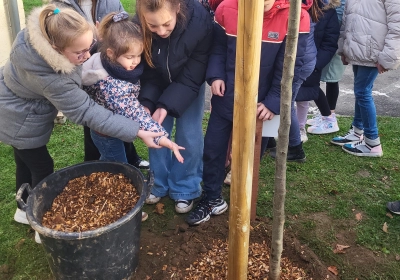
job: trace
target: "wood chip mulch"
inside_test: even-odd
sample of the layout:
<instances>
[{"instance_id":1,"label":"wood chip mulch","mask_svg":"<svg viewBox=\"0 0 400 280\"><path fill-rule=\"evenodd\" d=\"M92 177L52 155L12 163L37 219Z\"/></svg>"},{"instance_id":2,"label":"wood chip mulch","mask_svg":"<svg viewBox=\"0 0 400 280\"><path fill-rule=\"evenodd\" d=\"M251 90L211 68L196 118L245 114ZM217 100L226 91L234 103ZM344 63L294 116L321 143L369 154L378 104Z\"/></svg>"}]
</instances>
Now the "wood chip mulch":
<instances>
[{"instance_id":1,"label":"wood chip mulch","mask_svg":"<svg viewBox=\"0 0 400 280\"><path fill-rule=\"evenodd\" d=\"M83 176L70 180L64 189L54 200L51 209L44 214L42 222L43 226L59 231L68 232L81 232L96 229L110 224L116 221L133 209L139 199L139 195L135 188L131 183L129 179L122 174L115 174L107 172L97 172L87 176Z\"/></svg>"},{"instance_id":2,"label":"wood chip mulch","mask_svg":"<svg viewBox=\"0 0 400 280\"><path fill-rule=\"evenodd\" d=\"M228 267L228 242L216 240L213 243L212 249L200 256L200 258L186 269L187 276L184 278L189 280L212 279L226 279ZM248 275L247 279L268 279L269 267L269 260L270 250L265 242L261 243L251 243L249 246L248 271ZM282 270L280 280L294 280L307 279L311 280L312 278L308 277L304 270L295 266L286 258L281 258L281 268ZM172 278L174 273L172 273L171 278Z\"/></svg>"}]
</instances>

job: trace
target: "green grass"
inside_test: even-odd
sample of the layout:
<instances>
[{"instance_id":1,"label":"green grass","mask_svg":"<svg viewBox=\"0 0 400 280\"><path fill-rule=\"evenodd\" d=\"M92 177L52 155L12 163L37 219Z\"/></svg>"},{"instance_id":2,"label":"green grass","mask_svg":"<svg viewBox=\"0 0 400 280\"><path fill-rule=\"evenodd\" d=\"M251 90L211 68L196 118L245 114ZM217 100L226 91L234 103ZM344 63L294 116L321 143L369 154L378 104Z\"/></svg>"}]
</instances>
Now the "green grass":
<instances>
[{"instance_id":1,"label":"green grass","mask_svg":"<svg viewBox=\"0 0 400 280\"><path fill-rule=\"evenodd\" d=\"M43 2L41 1L43 0L23 0L23 4L25 12L26 17L34 7L41 6ZM136 0L121 0L121 2L124 8L128 13L132 14L135 12Z\"/></svg>"},{"instance_id":2,"label":"green grass","mask_svg":"<svg viewBox=\"0 0 400 280\"><path fill-rule=\"evenodd\" d=\"M292 230L297 233L297 237L310 246L326 263L335 262L346 274L343 279L355 279L361 272L345 262L343 256L332 254L332 248L337 240L336 235L347 230L356 232L355 244L373 251L378 256L385 259L384 265L375 267L362 273L366 279L400 279L400 267L395 259L395 255L400 255L400 220L398 216L393 218L386 216L387 211L385 206L388 201L400 200L400 170L399 165L400 139L398 133L400 129L399 118L380 117L378 120L381 138L383 142L384 156L380 158L363 158L352 156L342 151L340 147L332 145L328 142L333 135L309 135L309 141L303 145L308 159L305 164L288 163L287 177L286 213L288 217L286 225ZM264 157L260 171L260 185L257 211L258 215L271 217L272 213L273 183L275 164L271 157ZM341 132L345 132L350 124L350 118L340 118ZM324 214L324 219L328 219L328 223L317 225L315 215L320 213ZM389 233L383 232L382 227L385 222L389 225ZM356 221L355 213L362 213L362 221ZM376 278L377 274L384 278ZM395 274L397 278L390 276Z\"/></svg>"},{"instance_id":3,"label":"green grass","mask_svg":"<svg viewBox=\"0 0 400 280\"><path fill-rule=\"evenodd\" d=\"M382 158L361 158L349 155L336 146L329 144L330 136L309 136L309 140L304 146L307 156L306 164L289 163L287 172L286 225L302 242L310 247L325 264L337 266L343 275L341 279L399 279L400 267L395 259L395 255L400 255L400 220L398 216L392 219L386 216L385 205L387 201L400 199L400 185L399 156L400 139L398 135L400 128L399 118L384 118L378 120L385 154ZM15 223L12 218L16 207L14 199L15 193L14 165L12 148L0 143L0 183L0 279L49 279L50 273L43 250L33 242L33 233L28 226ZM81 162L83 158L83 133L81 127L68 122L64 125L56 125L48 147L58 169ZM382 261L366 271L362 271L341 255L337 255L332 252L333 245L341 241L338 235L351 231L354 235L355 248L368 250ZM273 184L275 163L269 156L265 156L261 163L257 214L261 216L271 217L272 211ZM162 219L156 219L148 208L150 216L147 227L154 227L154 231L161 231L169 226L169 220L174 218L173 202L165 198L166 212ZM136 145L141 156L147 159L147 150L141 141L137 141ZM340 118L339 123L343 133L351 122L349 118ZM385 221L389 226L389 233L382 232L382 226ZM362 213L363 217L362 221L356 221L355 213ZM224 192L227 197L229 189L224 187ZM1 274L4 268L10 272ZM204 124L205 128L208 114L206 114Z\"/></svg>"}]
</instances>

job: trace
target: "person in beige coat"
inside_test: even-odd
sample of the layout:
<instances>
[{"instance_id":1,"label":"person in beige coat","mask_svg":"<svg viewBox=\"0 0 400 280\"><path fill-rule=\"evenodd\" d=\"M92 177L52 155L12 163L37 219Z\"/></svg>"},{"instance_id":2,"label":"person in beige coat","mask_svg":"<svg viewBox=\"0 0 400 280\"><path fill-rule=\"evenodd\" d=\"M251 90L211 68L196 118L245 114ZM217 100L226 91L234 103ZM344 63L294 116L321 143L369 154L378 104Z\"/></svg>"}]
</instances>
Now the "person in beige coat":
<instances>
[{"instance_id":1,"label":"person in beige coat","mask_svg":"<svg viewBox=\"0 0 400 280\"><path fill-rule=\"evenodd\" d=\"M330 142L336 145L340 145L345 152L358 156L379 157L383 155L382 147L378 132L376 114L376 110L372 93L373 84L378 74L381 74L387 71L396 69L400 64L400 2L397 0L381 0L369 1L347 0L345 7L338 46L338 52L342 59L343 64L349 64L353 65L354 79L355 111L351 128L345 135L334 137Z\"/></svg>"}]
</instances>

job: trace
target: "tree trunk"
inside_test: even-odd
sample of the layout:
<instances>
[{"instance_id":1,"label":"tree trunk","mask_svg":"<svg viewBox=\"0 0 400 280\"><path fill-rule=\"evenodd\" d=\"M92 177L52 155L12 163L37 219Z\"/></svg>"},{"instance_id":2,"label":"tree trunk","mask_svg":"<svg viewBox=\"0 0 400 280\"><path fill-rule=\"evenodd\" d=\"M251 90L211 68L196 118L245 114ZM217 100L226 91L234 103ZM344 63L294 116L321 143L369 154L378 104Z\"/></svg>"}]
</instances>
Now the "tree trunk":
<instances>
[{"instance_id":1,"label":"tree trunk","mask_svg":"<svg viewBox=\"0 0 400 280\"><path fill-rule=\"evenodd\" d=\"M290 6L288 32L286 40L286 44L282 78L281 85L280 118L280 124L278 132L278 139L276 157L275 182L274 187L273 212L273 220L271 249L269 278L272 280L278 280L280 277L280 270L281 256L283 248L283 234L285 218L285 213L284 209L286 190L286 160L287 156L289 132L291 121L291 111L292 85L297 48L298 37L301 6L301 0L290 0Z\"/></svg>"}]
</instances>

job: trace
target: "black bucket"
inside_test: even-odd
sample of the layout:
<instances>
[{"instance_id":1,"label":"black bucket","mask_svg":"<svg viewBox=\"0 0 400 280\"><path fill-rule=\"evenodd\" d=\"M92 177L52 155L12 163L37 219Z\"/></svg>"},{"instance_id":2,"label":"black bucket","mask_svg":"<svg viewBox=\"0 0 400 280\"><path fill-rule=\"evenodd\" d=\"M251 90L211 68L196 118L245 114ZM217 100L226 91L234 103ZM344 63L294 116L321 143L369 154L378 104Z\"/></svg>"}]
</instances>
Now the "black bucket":
<instances>
[{"instance_id":1,"label":"black bucket","mask_svg":"<svg viewBox=\"0 0 400 280\"><path fill-rule=\"evenodd\" d=\"M132 279L138 263L140 230L141 230L141 210L153 182L151 172L146 184L143 174L135 167L127 164L112 162L94 161L76 165L62 169L50 175L43 180L32 190L28 184L24 184L19 190L17 196L17 201L26 213L29 222L33 229L39 233L52 272L56 279ZM124 216L112 224L90 231L69 233L54 230L44 227L41 223L43 215L51 208L54 199L59 195L70 180L82 176L87 176L95 172L109 172L114 174L121 173L130 179L140 196L136 206ZM28 189L29 196L26 205L21 198L24 189Z\"/></svg>"}]
</instances>

